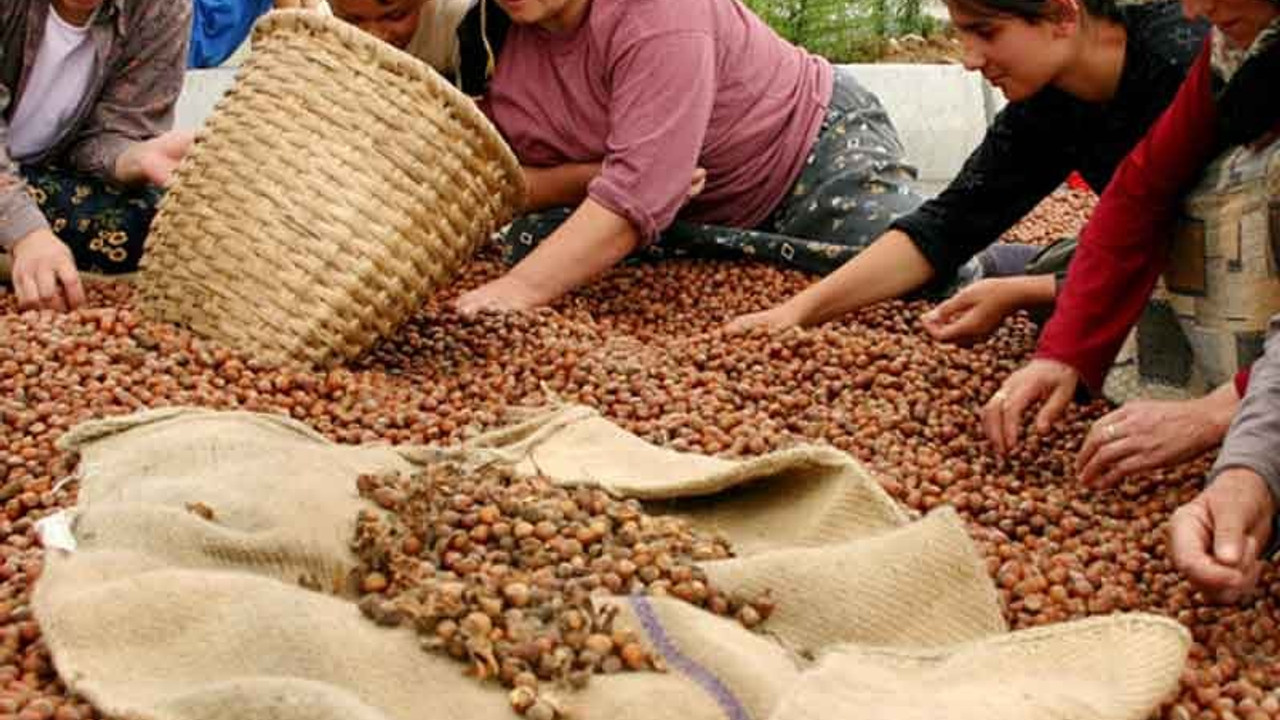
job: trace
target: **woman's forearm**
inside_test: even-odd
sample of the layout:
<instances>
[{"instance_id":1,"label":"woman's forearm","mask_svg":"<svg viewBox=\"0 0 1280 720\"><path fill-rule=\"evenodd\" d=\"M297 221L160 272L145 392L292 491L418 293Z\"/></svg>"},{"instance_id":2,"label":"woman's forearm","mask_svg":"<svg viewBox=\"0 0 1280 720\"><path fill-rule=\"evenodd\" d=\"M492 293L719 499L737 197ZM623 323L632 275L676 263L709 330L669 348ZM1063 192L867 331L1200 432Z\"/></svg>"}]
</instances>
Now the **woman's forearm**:
<instances>
[{"instance_id":1,"label":"woman's forearm","mask_svg":"<svg viewBox=\"0 0 1280 720\"><path fill-rule=\"evenodd\" d=\"M587 196L587 188L592 179L599 173L600 163L570 163L549 167L522 166L528 190L523 210L529 213L556 207L571 207L583 202Z\"/></svg>"},{"instance_id":2,"label":"woman's forearm","mask_svg":"<svg viewBox=\"0 0 1280 720\"><path fill-rule=\"evenodd\" d=\"M800 326L819 324L882 300L899 297L920 287L934 277L933 267L908 236L899 230L889 230L861 253L834 272L790 299L784 304L794 312Z\"/></svg>"},{"instance_id":3,"label":"woman's forearm","mask_svg":"<svg viewBox=\"0 0 1280 720\"><path fill-rule=\"evenodd\" d=\"M639 235L628 220L588 198L563 224L509 272L510 279L530 290L537 305L548 303L586 283L615 265L633 251L639 243Z\"/></svg>"},{"instance_id":4,"label":"woman's forearm","mask_svg":"<svg viewBox=\"0 0 1280 720\"><path fill-rule=\"evenodd\" d=\"M1057 282L1056 277L1050 273L1040 275L1026 275L1001 278L1001 282L1007 283L1015 288L1016 295L1020 300L1017 307L1026 308L1032 308L1048 306L1053 304L1055 297Z\"/></svg>"}]
</instances>

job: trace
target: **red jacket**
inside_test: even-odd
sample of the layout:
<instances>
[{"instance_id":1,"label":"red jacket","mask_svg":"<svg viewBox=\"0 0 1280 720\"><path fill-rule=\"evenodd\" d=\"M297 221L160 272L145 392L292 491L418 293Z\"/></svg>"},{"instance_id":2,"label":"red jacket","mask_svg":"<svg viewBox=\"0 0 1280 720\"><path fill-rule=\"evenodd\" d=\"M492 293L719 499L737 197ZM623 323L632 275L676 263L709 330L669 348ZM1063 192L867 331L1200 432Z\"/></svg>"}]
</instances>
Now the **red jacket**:
<instances>
[{"instance_id":1,"label":"red jacket","mask_svg":"<svg viewBox=\"0 0 1280 720\"><path fill-rule=\"evenodd\" d=\"M1060 361L1076 369L1090 390L1099 395L1106 374L1127 335L1140 316L1167 261L1170 243L1183 199L1221 148L1216 136L1217 109L1214 100L1207 42L1170 106L1118 168L1081 235L1081 240L1056 303L1056 308L1039 341L1036 357ZM1246 369L1236 379L1241 395L1248 376Z\"/></svg>"}]
</instances>

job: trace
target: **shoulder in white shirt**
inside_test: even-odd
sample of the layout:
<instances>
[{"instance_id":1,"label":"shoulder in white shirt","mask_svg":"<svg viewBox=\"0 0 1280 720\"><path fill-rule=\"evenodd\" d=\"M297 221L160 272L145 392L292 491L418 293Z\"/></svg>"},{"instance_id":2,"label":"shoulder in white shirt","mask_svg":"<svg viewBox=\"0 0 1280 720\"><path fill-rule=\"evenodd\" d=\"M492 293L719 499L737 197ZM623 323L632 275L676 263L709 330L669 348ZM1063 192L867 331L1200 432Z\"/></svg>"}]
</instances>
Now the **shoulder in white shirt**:
<instances>
[{"instance_id":1,"label":"shoulder in white shirt","mask_svg":"<svg viewBox=\"0 0 1280 720\"><path fill-rule=\"evenodd\" d=\"M75 117L91 86L95 69L95 49L86 26L75 26L62 19L51 5L46 22L43 36L24 91L9 122L8 147L10 156L19 161L36 157L53 147L62 137Z\"/></svg>"}]
</instances>

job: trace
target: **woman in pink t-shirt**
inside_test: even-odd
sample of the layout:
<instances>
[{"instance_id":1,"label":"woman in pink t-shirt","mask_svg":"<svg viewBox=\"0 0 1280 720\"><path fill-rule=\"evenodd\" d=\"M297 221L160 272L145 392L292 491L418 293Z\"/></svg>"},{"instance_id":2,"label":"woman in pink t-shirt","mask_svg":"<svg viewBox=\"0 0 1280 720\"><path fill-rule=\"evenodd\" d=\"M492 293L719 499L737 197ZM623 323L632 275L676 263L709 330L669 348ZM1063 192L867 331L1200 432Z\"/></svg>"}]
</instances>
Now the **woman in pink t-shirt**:
<instances>
[{"instance_id":1,"label":"woman in pink t-shirt","mask_svg":"<svg viewBox=\"0 0 1280 720\"><path fill-rule=\"evenodd\" d=\"M902 146L881 104L846 71L835 71L827 61L785 42L738 0L482 0L486 13L504 12L511 21L481 106L514 148L530 180L526 212L565 207L564 221L501 278L459 298L461 311L524 309L546 304L597 276L638 249L690 239L716 244L726 230L750 230L751 240L771 245L783 259L810 240L843 254L864 247L895 218L920 203L908 185L914 172L902 162ZM534 245L525 223L508 234L518 247Z\"/></svg>"}]
</instances>

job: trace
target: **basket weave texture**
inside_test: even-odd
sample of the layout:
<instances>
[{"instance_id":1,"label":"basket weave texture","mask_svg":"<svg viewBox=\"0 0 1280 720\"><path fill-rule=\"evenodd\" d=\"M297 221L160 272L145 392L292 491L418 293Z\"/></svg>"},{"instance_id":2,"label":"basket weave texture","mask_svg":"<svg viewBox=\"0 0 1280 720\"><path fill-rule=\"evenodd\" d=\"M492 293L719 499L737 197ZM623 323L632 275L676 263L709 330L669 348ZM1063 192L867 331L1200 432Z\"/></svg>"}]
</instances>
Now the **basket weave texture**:
<instances>
[{"instance_id":1,"label":"basket weave texture","mask_svg":"<svg viewBox=\"0 0 1280 720\"><path fill-rule=\"evenodd\" d=\"M255 28L251 53L228 94L219 103L181 167L154 220L139 280L139 305L150 317L175 323L272 363L294 360L324 367L353 358L396 329L433 291L448 283L486 237L510 220L525 190L519 162L475 104L423 63L338 20L308 11L283 11L270 13Z\"/></svg>"}]
</instances>

